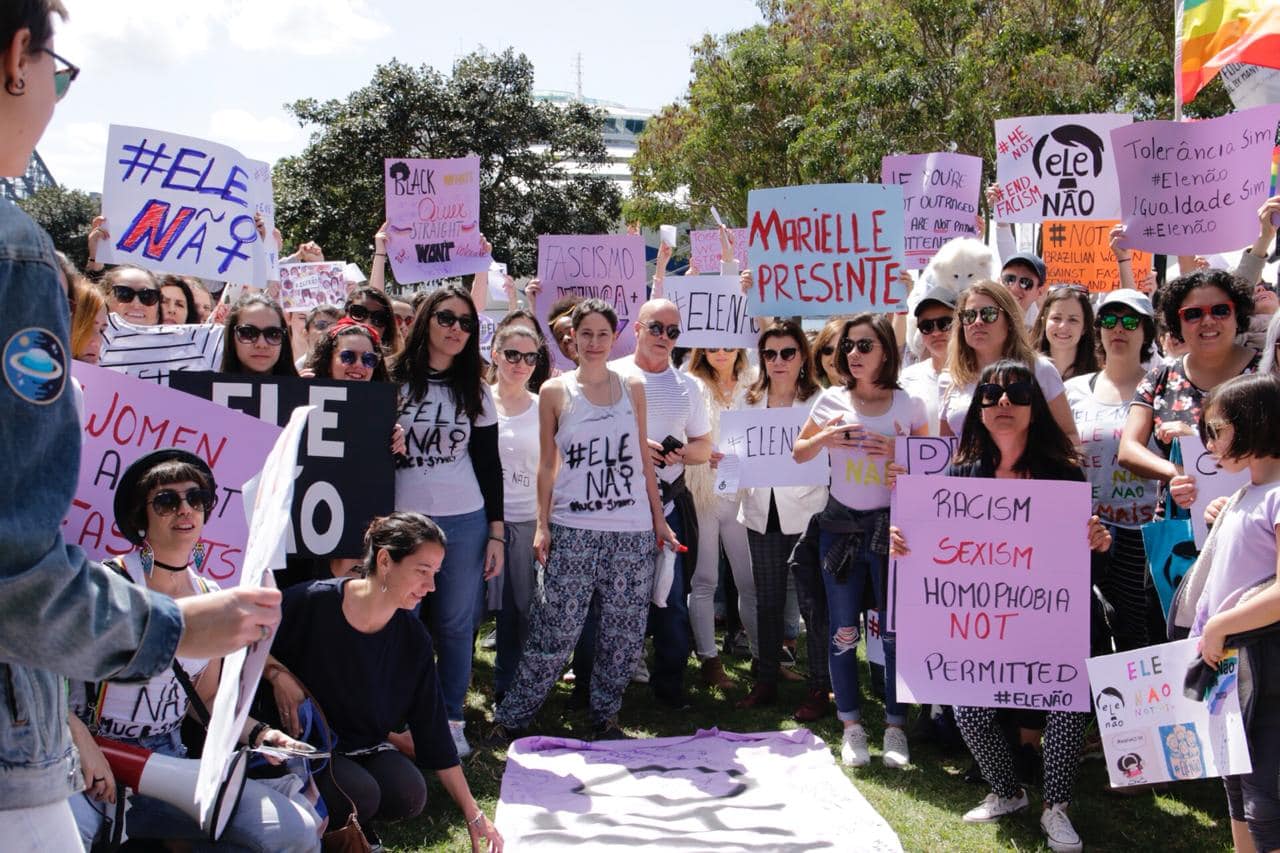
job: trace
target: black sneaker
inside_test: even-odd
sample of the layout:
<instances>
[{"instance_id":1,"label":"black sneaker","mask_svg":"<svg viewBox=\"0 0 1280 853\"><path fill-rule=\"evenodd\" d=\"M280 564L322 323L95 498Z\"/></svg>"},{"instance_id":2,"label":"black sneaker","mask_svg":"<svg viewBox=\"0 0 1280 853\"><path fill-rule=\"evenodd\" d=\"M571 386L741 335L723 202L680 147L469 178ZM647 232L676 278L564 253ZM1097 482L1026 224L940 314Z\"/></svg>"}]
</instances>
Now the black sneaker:
<instances>
[{"instance_id":1,"label":"black sneaker","mask_svg":"<svg viewBox=\"0 0 1280 853\"><path fill-rule=\"evenodd\" d=\"M634 739L616 724L616 720L611 719L596 723L592 726L591 737L593 741L629 740Z\"/></svg>"}]
</instances>

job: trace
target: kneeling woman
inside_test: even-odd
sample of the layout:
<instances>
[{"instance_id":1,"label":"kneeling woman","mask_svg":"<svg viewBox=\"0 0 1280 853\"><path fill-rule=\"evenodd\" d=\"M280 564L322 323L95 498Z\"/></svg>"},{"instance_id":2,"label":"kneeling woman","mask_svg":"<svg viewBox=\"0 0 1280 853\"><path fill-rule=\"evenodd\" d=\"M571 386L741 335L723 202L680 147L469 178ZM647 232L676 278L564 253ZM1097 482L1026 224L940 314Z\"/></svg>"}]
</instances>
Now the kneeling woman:
<instances>
[{"instance_id":1,"label":"kneeling woman","mask_svg":"<svg viewBox=\"0 0 1280 853\"><path fill-rule=\"evenodd\" d=\"M217 487L209 467L199 458L183 450L167 449L148 454L130 465L120 480L115 499L116 525L138 549L107 565L153 591L177 599L209 592L215 586L197 575L204 556L199 542L203 527L216 503ZM193 709L177 668L188 677L205 709L212 706L221 670L221 660L178 659L174 668L142 685L109 682L72 689L73 705L80 719L72 718L73 735L84 765L99 768L84 795L73 798L72 807L87 850L105 821L102 804L114 797L114 788L104 755L91 735L139 746L167 756L186 757L180 734L181 721L189 712L198 719L204 714ZM263 851L307 851L320 849L319 820L311 809L259 781L248 780L235 813L218 843L231 849ZM175 806L155 798L134 794L129 799L127 830L129 838L197 841L208 838L197 822ZM248 718L240 742L254 746L304 747L284 734Z\"/></svg>"},{"instance_id":2,"label":"kneeling woman","mask_svg":"<svg viewBox=\"0 0 1280 853\"><path fill-rule=\"evenodd\" d=\"M316 777L330 814L330 827L345 827L353 802L360 822L369 829L373 822L415 817L426 806L427 786L419 767L433 770L466 817L473 850L502 850L502 838L472 797L450 731L429 633L412 611L432 591L445 554L445 536L437 524L419 513L397 512L374 520L365 535L364 577L336 578L290 588L284 596L282 620L271 651L288 671L275 674L276 681L300 679L313 692L337 739L333 768L339 791L326 773ZM402 740L412 760L388 742L389 733L407 719L410 737ZM292 693L302 695L298 684Z\"/></svg>"}]
</instances>

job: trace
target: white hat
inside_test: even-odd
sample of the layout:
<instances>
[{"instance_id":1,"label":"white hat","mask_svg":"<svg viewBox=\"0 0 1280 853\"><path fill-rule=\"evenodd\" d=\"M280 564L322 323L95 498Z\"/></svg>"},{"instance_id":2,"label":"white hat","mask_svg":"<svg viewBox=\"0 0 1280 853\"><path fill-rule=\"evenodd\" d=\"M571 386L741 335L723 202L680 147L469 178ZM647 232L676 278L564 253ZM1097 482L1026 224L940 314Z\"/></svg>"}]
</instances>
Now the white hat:
<instances>
[{"instance_id":1,"label":"white hat","mask_svg":"<svg viewBox=\"0 0 1280 853\"><path fill-rule=\"evenodd\" d=\"M1142 316L1154 319L1154 309L1148 296L1134 289L1122 288L1107 292L1097 306L1097 312L1101 313L1104 307L1110 304L1117 304L1126 306Z\"/></svg>"}]
</instances>

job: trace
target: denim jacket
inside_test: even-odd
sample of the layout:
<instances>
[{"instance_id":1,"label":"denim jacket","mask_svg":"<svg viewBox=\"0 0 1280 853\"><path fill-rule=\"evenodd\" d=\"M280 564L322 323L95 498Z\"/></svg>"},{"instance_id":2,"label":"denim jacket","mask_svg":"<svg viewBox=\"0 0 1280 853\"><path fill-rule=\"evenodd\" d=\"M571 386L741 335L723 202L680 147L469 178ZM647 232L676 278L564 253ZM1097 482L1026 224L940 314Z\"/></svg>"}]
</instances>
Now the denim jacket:
<instances>
[{"instance_id":1,"label":"denim jacket","mask_svg":"<svg viewBox=\"0 0 1280 853\"><path fill-rule=\"evenodd\" d=\"M71 389L68 308L49 237L16 206L0 198L0 809L34 807L65 799L84 787L67 725L68 694L64 679L142 681L170 666L182 631L181 615L172 599L156 595L89 561L79 548L66 545L60 530L78 482L81 434Z\"/></svg>"}]
</instances>

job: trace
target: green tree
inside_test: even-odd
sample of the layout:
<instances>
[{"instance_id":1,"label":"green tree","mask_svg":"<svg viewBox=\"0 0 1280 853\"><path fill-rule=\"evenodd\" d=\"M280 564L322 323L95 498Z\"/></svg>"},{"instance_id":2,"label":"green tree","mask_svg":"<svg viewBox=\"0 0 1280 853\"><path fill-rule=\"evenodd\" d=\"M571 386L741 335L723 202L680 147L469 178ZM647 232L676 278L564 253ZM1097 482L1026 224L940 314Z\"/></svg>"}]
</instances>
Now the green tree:
<instances>
[{"instance_id":1,"label":"green tree","mask_svg":"<svg viewBox=\"0 0 1280 853\"><path fill-rule=\"evenodd\" d=\"M303 125L316 128L302 154L280 161L273 172L278 222L289 246L312 238L321 244L328 257L367 265L373 235L385 216L383 159L395 157L446 158L478 154L481 165L481 229L494 246L494 257L507 263L513 276L536 271L537 236L550 233L598 233L610 230L620 221L620 190L608 179L584 174L607 163L600 112L577 103L562 107L532 98L533 68L528 59L509 50L501 54L474 53L457 62L448 78L426 66L415 68L395 60L377 68L370 83L341 100L299 100L287 107Z\"/></svg>"},{"instance_id":2,"label":"green tree","mask_svg":"<svg viewBox=\"0 0 1280 853\"><path fill-rule=\"evenodd\" d=\"M56 248L63 252L79 269L83 270L87 262L88 249L87 240L92 220L99 212L99 204L88 193L55 185L41 188L31 195L18 201L18 205L49 233Z\"/></svg>"}]
</instances>

